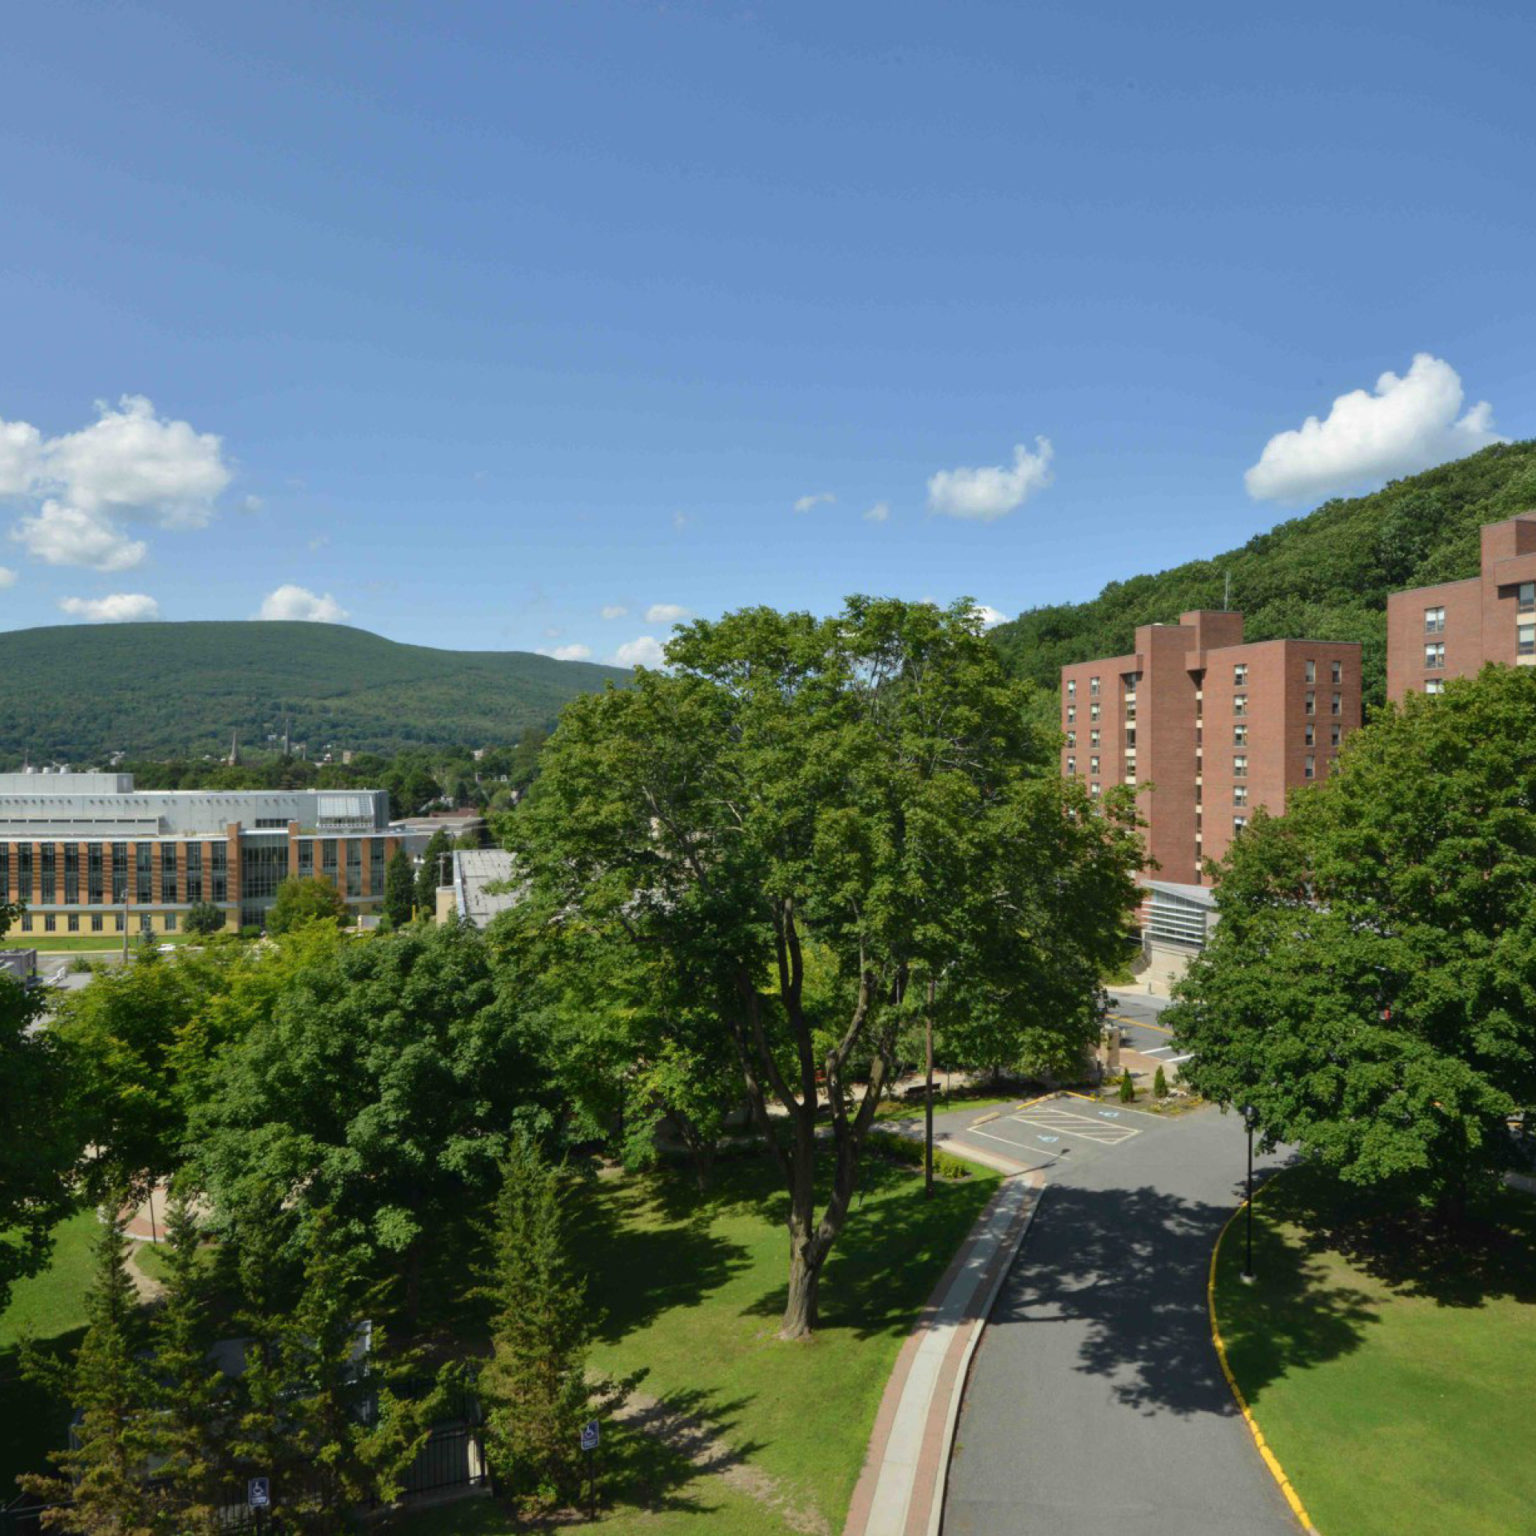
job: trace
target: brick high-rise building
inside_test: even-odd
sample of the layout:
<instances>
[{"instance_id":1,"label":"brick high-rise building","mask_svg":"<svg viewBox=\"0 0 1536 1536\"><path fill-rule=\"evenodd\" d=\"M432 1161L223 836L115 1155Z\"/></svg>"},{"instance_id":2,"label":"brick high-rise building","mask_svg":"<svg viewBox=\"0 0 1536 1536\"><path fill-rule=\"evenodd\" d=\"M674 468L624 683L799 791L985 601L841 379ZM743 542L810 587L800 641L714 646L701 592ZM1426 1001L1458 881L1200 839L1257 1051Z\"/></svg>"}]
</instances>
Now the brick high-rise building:
<instances>
[{"instance_id":1,"label":"brick high-rise building","mask_svg":"<svg viewBox=\"0 0 1536 1536\"><path fill-rule=\"evenodd\" d=\"M1062 668L1063 773L1086 780L1093 796L1114 783L1152 785L1137 797L1146 828L1150 874L1181 885L1206 884L1204 859L1220 859L1258 805L1282 813L1287 790L1326 777L1343 737L1361 723L1361 647L1354 643L1278 640L1244 643L1242 614L1228 611L1196 611L1182 614L1178 625L1145 625L1135 631L1135 652Z\"/></svg>"},{"instance_id":2,"label":"brick high-rise building","mask_svg":"<svg viewBox=\"0 0 1536 1536\"><path fill-rule=\"evenodd\" d=\"M1390 594L1387 602L1387 693L1393 701L1412 691L1439 693L1446 678L1475 675L1485 663L1536 665L1536 512L1528 512L1481 528L1481 573L1467 579Z\"/></svg>"}]
</instances>

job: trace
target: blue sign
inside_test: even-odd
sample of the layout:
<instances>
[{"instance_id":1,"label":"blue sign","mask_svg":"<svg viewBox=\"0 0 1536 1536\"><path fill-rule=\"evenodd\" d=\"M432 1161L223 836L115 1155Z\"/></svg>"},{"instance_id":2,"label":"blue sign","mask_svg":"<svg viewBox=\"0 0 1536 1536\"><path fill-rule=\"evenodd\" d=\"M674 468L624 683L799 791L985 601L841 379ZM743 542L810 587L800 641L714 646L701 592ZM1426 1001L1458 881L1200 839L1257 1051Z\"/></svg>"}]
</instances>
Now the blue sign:
<instances>
[{"instance_id":1,"label":"blue sign","mask_svg":"<svg viewBox=\"0 0 1536 1536\"><path fill-rule=\"evenodd\" d=\"M248 1479L248 1506L253 1509L265 1509L270 1507L270 1479L264 1476Z\"/></svg>"},{"instance_id":2,"label":"blue sign","mask_svg":"<svg viewBox=\"0 0 1536 1536\"><path fill-rule=\"evenodd\" d=\"M600 1442L600 1427L598 1421L589 1421L581 1428L580 1443L582 1451L589 1452L597 1449Z\"/></svg>"},{"instance_id":3,"label":"blue sign","mask_svg":"<svg viewBox=\"0 0 1536 1536\"><path fill-rule=\"evenodd\" d=\"M1054 1143L1060 1139L1055 1135L1040 1135L1036 1138L1043 1143Z\"/></svg>"}]
</instances>

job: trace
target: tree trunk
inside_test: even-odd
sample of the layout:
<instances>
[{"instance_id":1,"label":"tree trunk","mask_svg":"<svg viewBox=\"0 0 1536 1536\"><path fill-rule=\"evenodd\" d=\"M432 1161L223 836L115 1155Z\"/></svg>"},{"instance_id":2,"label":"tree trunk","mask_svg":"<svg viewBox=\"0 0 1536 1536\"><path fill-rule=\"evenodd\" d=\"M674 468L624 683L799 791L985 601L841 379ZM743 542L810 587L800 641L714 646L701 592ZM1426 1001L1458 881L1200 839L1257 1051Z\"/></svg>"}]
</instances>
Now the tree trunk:
<instances>
[{"instance_id":1,"label":"tree trunk","mask_svg":"<svg viewBox=\"0 0 1536 1536\"><path fill-rule=\"evenodd\" d=\"M818 1300L821 1260L813 1254L811 1244L792 1240L787 1303L779 1334L780 1339L795 1340L811 1337L818 1324Z\"/></svg>"}]
</instances>

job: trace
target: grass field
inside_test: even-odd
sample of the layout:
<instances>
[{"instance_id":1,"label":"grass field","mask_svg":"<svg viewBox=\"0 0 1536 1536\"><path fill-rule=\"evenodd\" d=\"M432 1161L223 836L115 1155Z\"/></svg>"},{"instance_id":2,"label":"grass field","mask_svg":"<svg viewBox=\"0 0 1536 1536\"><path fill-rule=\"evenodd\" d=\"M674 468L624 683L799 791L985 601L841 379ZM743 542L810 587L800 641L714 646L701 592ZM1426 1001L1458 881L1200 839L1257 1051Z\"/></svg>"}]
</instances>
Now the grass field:
<instances>
[{"instance_id":1,"label":"grass field","mask_svg":"<svg viewBox=\"0 0 1536 1536\"><path fill-rule=\"evenodd\" d=\"M54 1254L48 1270L14 1285L10 1305L0 1315L0 1506L15 1496L14 1477L21 1471L46 1470L46 1452L62 1445L67 1433L69 1407L19 1376L18 1344L29 1333L39 1347L54 1352L66 1352L78 1343L85 1321L83 1298L91 1273L92 1245L101 1227L93 1210L71 1216L56 1229Z\"/></svg>"},{"instance_id":2,"label":"grass field","mask_svg":"<svg viewBox=\"0 0 1536 1536\"><path fill-rule=\"evenodd\" d=\"M1350 1209L1318 1174L1298 1167L1265 1186L1255 1209L1255 1286L1241 1284L1242 1232L1234 1223L1218 1256L1216 1307L1232 1368L1270 1444L1323 1536L1415 1536L1456 1531L1457 1536L1503 1536L1536 1528L1536 1198L1505 1190L1455 1236L1415 1220L1392 1221L1367 1207Z\"/></svg>"}]
</instances>

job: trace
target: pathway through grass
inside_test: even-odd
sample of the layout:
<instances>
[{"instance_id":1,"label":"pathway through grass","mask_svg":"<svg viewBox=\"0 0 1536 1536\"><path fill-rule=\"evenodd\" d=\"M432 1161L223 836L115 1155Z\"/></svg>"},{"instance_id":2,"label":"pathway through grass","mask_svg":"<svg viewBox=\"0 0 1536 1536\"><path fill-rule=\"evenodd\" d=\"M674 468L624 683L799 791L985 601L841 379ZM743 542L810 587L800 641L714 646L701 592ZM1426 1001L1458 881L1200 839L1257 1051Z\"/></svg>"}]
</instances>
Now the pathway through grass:
<instances>
[{"instance_id":1,"label":"pathway through grass","mask_svg":"<svg viewBox=\"0 0 1536 1536\"><path fill-rule=\"evenodd\" d=\"M1392 1222L1367 1204L1351 1209L1318 1173L1297 1167L1265 1186L1255 1210L1255 1286L1241 1284L1242 1230L1231 1227L1217 1262L1217 1312L1233 1369L1271 1446L1324 1536L1504 1536L1536 1526L1536 1198L1504 1190L1463 1232L1452 1234L1416 1220Z\"/></svg>"}]
</instances>

